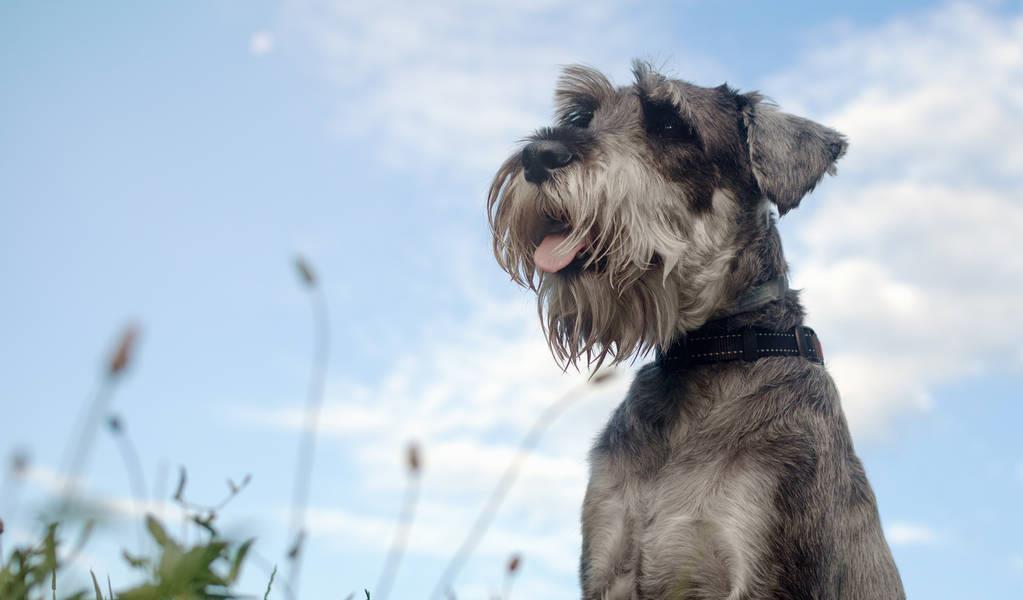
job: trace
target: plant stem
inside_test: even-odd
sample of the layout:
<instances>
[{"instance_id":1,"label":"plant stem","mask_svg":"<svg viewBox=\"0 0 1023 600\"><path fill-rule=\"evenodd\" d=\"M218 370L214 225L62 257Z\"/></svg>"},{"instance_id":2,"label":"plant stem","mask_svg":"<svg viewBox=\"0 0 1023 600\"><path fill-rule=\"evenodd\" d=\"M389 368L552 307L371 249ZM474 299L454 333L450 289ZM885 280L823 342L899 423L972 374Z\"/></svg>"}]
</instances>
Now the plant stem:
<instances>
[{"instance_id":1,"label":"plant stem","mask_svg":"<svg viewBox=\"0 0 1023 600\"><path fill-rule=\"evenodd\" d=\"M399 520L390 549L376 587L374 589L374 600L386 600L396 577L414 519L420 488L420 480L417 472L411 472L409 476Z\"/></svg>"},{"instance_id":2,"label":"plant stem","mask_svg":"<svg viewBox=\"0 0 1023 600\"><path fill-rule=\"evenodd\" d=\"M516 454L502 476L458 549L443 571L429 598L439 599L451 586L469 557L491 524L498 509L517 478L526 460L548 428L591 384L587 383L572 389L545 409L524 438Z\"/></svg>"},{"instance_id":3,"label":"plant stem","mask_svg":"<svg viewBox=\"0 0 1023 600\"><path fill-rule=\"evenodd\" d=\"M323 401L326 373L329 356L329 318L325 296L307 264L300 257L296 265L309 291L315 330L315 344L311 375L308 388L302 433L296 466L292 499L289 538L294 541L286 587L291 598L297 597L303 555L302 546L305 540L305 520L315 452L318 423Z\"/></svg>"}]
</instances>

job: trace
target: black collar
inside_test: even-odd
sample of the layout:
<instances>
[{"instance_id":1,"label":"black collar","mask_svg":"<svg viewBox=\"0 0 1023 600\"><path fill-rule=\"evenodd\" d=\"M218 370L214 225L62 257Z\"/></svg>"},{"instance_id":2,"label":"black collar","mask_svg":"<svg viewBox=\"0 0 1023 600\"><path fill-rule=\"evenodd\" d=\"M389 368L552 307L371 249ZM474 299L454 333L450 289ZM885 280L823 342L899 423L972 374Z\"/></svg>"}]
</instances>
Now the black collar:
<instances>
[{"instance_id":1,"label":"black collar","mask_svg":"<svg viewBox=\"0 0 1023 600\"><path fill-rule=\"evenodd\" d=\"M658 351L657 362L663 367L673 370L684 369L691 366L737 360L750 362L766 357L789 356L800 356L812 362L823 363L823 350L817 335L811 328L800 325L787 330L774 330L756 327L746 327L730 330L724 325L727 318L757 309L769 303L783 298L788 289L786 277L782 276L752 288L740 297L730 311L694 331L684 334L674 341L670 347L663 351Z\"/></svg>"},{"instance_id":2,"label":"black collar","mask_svg":"<svg viewBox=\"0 0 1023 600\"><path fill-rule=\"evenodd\" d=\"M812 362L823 364L823 350L817 335L811 328L799 325L783 332L761 328L747 327L731 331L722 331L718 322L712 322L679 338L665 351L657 353L657 362L663 367L673 370L684 369L692 366L736 360L751 362L761 358L783 356L800 356Z\"/></svg>"}]
</instances>

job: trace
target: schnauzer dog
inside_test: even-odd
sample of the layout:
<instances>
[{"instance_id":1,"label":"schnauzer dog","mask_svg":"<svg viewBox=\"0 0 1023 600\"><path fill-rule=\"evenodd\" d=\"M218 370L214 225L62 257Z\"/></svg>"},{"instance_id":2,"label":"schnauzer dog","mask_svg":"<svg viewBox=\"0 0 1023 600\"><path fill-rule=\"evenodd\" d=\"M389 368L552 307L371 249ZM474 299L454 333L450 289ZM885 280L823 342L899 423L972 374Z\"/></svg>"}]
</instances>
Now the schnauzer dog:
<instances>
[{"instance_id":1,"label":"schnauzer dog","mask_svg":"<svg viewBox=\"0 0 1023 600\"><path fill-rule=\"evenodd\" d=\"M488 198L496 259L514 281L537 291L541 321L553 354L563 364L617 362L654 352L657 358L642 368L590 452L590 479L582 509L581 587L585 599L805 599L886 600L906 597L880 524L875 497L855 452L835 386L823 365L823 354L814 332L803 324L804 312L796 292L786 286L787 267L770 204L782 215L795 208L846 151L845 137L830 128L781 111L756 93L741 93L725 85L710 89L666 77L644 63L634 64L635 84L616 88L599 72L580 66L566 68L555 93L557 125L539 130L498 171Z\"/></svg>"}]
</instances>

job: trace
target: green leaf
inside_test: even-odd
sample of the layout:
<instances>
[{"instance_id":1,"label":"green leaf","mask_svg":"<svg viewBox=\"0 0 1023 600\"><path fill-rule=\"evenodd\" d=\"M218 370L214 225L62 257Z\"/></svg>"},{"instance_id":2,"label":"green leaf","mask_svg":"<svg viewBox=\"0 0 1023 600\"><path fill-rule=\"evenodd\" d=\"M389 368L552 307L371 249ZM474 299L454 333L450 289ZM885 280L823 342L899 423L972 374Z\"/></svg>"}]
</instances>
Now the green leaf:
<instances>
[{"instance_id":1,"label":"green leaf","mask_svg":"<svg viewBox=\"0 0 1023 600\"><path fill-rule=\"evenodd\" d=\"M80 531L79 536L74 545L69 552L72 555L77 555L85 546L90 538L92 532L96 523L94 519L88 519Z\"/></svg>"},{"instance_id":2,"label":"green leaf","mask_svg":"<svg viewBox=\"0 0 1023 600\"><path fill-rule=\"evenodd\" d=\"M235 554L228 574L226 580L229 584L233 584L239 577L241 568L249 550L254 542L254 539L250 539L242 543Z\"/></svg>"},{"instance_id":3,"label":"green leaf","mask_svg":"<svg viewBox=\"0 0 1023 600\"><path fill-rule=\"evenodd\" d=\"M168 546L172 546L176 547L176 545L170 537L160 522L151 514L147 514L145 520L147 529L152 537L161 548L167 548Z\"/></svg>"},{"instance_id":4,"label":"green leaf","mask_svg":"<svg viewBox=\"0 0 1023 600\"><path fill-rule=\"evenodd\" d=\"M226 544L222 542L212 542L203 546L195 546L183 554L176 557L170 557L164 556L159 569L159 574L164 584L173 586L173 590L180 592L200 592L208 585L225 585L224 579L211 569L212 563L222 557Z\"/></svg>"},{"instance_id":5,"label":"green leaf","mask_svg":"<svg viewBox=\"0 0 1023 600\"><path fill-rule=\"evenodd\" d=\"M146 557L136 556L131 554L126 550L122 550L122 556L129 564L132 568L146 570L148 569L151 563L150 559Z\"/></svg>"}]
</instances>

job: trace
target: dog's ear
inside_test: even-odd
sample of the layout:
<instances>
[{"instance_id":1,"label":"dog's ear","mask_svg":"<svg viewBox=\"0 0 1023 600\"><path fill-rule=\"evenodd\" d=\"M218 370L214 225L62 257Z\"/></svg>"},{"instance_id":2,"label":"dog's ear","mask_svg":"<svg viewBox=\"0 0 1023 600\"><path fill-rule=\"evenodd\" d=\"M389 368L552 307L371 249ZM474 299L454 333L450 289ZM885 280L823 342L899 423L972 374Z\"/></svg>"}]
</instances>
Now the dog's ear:
<instances>
[{"instance_id":1,"label":"dog's ear","mask_svg":"<svg viewBox=\"0 0 1023 600\"><path fill-rule=\"evenodd\" d=\"M756 93L741 95L740 108L745 126L753 174L762 193L776 204L781 215L798 206L803 196L812 191L825 173L835 175L835 162L846 152L847 140L839 132L810 120L783 112Z\"/></svg>"}]
</instances>

